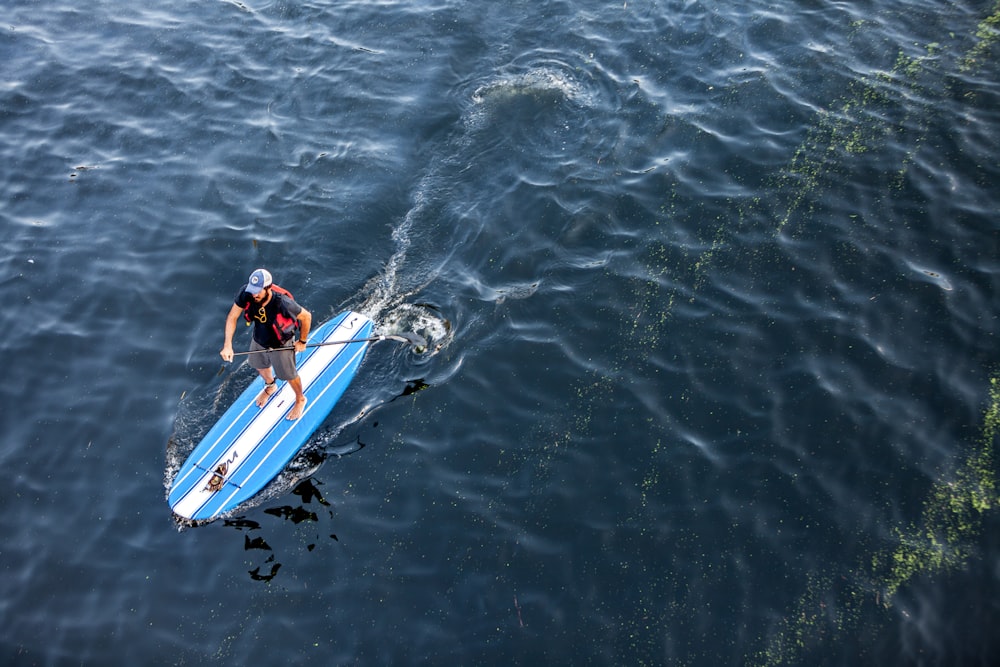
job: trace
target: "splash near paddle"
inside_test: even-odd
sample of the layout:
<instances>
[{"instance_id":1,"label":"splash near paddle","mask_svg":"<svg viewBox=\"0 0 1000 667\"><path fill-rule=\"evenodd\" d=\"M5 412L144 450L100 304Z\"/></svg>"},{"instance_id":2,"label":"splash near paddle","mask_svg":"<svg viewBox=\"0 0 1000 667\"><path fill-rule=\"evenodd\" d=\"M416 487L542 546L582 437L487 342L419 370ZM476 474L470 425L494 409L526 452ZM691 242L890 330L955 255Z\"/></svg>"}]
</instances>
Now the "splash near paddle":
<instances>
[{"instance_id":1,"label":"splash near paddle","mask_svg":"<svg viewBox=\"0 0 1000 667\"><path fill-rule=\"evenodd\" d=\"M258 493L284 469L334 407L356 374L372 337L373 323L367 316L351 311L345 311L316 329L310 339L312 345L298 355L297 366L307 401L301 418L292 422L285 418L295 399L294 390L284 382L261 409L254 401L264 388L263 380L258 376L215 424L190 454L175 476L168 497L169 506L178 516L195 521L208 521L232 510Z\"/></svg>"}]
</instances>

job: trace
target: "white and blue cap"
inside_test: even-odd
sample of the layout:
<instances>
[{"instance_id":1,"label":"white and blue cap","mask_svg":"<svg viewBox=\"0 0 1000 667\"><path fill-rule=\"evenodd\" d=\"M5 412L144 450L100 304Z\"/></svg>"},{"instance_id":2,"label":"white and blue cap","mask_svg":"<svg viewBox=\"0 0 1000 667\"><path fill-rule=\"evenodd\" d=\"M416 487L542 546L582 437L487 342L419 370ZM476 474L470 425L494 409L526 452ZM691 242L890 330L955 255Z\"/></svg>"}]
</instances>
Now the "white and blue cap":
<instances>
[{"instance_id":1,"label":"white and blue cap","mask_svg":"<svg viewBox=\"0 0 1000 667\"><path fill-rule=\"evenodd\" d=\"M245 291L252 295L256 295L272 284L272 276L266 269L256 269L250 276Z\"/></svg>"}]
</instances>

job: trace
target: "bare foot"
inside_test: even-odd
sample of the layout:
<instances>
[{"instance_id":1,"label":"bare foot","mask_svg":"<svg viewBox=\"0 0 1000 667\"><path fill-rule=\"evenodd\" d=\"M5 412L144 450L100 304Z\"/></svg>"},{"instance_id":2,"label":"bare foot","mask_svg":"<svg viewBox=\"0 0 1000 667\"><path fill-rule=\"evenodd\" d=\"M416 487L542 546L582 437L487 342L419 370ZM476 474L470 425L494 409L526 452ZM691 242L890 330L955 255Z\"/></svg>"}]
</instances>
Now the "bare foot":
<instances>
[{"instance_id":1,"label":"bare foot","mask_svg":"<svg viewBox=\"0 0 1000 667\"><path fill-rule=\"evenodd\" d=\"M306 396L300 396L295 399L295 405L293 405L291 410L288 411L288 416L284 418L290 421L294 421L302 416L302 411L305 410L306 404Z\"/></svg>"},{"instance_id":2,"label":"bare foot","mask_svg":"<svg viewBox=\"0 0 1000 667\"><path fill-rule=\"evenodd\" d=\"M269 385L265 384L264 390L260 393L256 399L256 404L259 408L263 408L266 404L268 400L273 394L277 392L276 382Z\"/></svg>"}]
</instances>

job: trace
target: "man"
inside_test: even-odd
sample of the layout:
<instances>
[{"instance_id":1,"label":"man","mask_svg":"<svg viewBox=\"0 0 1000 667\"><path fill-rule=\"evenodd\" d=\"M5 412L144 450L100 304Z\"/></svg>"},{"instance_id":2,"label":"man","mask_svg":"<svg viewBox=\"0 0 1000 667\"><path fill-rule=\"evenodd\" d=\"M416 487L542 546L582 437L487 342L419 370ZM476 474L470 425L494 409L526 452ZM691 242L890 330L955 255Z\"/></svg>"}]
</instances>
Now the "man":
<instances>
[{"instance_id":1,"label":"man","mask_svg":"<svg viewBox=\"0 0 1000 667\"><path fill-rule=\"evenodd\" d=\"M295 302L287 291L273 284L271 274L262 268L252 273L246 286L238 292L226 319L224 343L220 355L227 363L234 359L232 340L241 315L254 324L253 337L250 348L249 363L259 372L266 385L256 400L257 407L263 408L271 396L277 392L275 377L286 381L295 391L295 402L287 414L287 419L296 420L302 416L306 400L296 368L294 353L304 351L311 324L311 313Z\"/></svg>"}]
</instances>

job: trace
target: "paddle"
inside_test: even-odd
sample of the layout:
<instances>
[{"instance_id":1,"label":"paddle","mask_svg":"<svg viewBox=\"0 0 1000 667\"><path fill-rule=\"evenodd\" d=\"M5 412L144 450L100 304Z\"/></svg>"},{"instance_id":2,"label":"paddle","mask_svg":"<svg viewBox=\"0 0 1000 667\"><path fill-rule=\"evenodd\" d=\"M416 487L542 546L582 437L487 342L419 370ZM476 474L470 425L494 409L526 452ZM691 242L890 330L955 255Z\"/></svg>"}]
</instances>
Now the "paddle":
<instances>
[{"instance_id":1,"label":"paddle","mask_svg":"<svg viewBox=\"0 0 1000 667\"><path fill-rule=\"evenodd\" d=\"M406 343L415 347L426 347L427 341L422 337L414 333L409 332L405 332L400 334L389 334L376 336L372 337L338 341L329 341L321 343L307 344L306 348L346 344L356 342L375 342L385 340L392 340ZM273 350L264 349L240 352L234 352L234 356L238 356L271 351Z\"/></svg>"}]
</instances>

